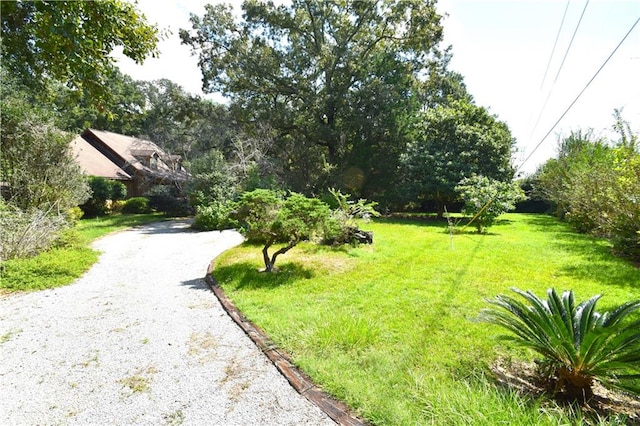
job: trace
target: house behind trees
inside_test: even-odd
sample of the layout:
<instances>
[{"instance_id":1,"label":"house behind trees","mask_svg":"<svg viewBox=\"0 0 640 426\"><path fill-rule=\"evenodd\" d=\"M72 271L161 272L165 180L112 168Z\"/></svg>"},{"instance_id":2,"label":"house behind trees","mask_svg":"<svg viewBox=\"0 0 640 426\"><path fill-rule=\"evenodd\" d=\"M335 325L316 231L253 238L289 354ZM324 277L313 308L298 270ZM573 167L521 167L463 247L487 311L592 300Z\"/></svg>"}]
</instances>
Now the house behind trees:
<instances>
[{"instance_id":1,"label":"house behind trees","mask_svg":"<svg viewBox=\"0 0 640 426\"><path fill-rule=\"evenodd\" d=\"M72 141L72 147L76 160L86 174L120 181L125 184L127 191L127 197L141 196L155 185L181 185L188 177L188 173L182 166L181 156L168 154L154 143L150 141L115 133L91 129L87 129Z\"/></svg>"}]
</instances>

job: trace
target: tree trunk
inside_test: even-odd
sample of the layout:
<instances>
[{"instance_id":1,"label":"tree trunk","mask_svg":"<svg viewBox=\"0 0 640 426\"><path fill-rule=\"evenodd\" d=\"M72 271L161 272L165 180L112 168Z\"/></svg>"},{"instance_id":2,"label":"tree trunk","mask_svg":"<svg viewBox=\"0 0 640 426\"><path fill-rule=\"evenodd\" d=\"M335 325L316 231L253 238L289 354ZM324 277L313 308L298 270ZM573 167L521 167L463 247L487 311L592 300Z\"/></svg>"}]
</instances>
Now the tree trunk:
<instances>
[{"instance_id":1,"label":"tree trunk","mask_svg":"<svg viewBox=\"0 0 640 426\"><path fill-rule=\"evenodd\" d=\"M273 268L273 263L270 258L268 254L268 250L269 248L273 243L273 241L269 240L265 245L262 250L264 265L265 263L265 272L272 272Z\"/></svg>"},{"instance_id":2,"label":"tree trunk","mask_svg":"<svg viewBox=\"0 0 640 426\"><path fill-rule=\"evenodd\" d=\"M555 392L563 392L566 399L572 401L578 401L581 403L587 403L593 396L593 390L592 388L593 382L592 378L571 370L564 366L560 366L556 371L557 380Z\"/></svg>"},{"instance_id":3,"label":"tree trunk","mask_svg":"<svg viewBox=\"0 0 640 426\"><path fill-rule=\"evenodd\" d=\"M273 272L275 263L277 258L280 254L284 254L291 249L297 244L297 240L289 242L288 245L278 250L269 258L268 249L273 245L274 241L269 240L266 244L262 249L263 259L265 266L265 272Z\"/></svg>"},{"instance_id":4,"label":"tree trunk","mask_svg":"<svg viewBox=\"0 0 640 426\"><path fill-rule=\"evenodd\" d=\"M277 256L281 254L284 254L292 248L297 244L297 241L292 241L286 246L282 248L275 252L271 258L270 265L271 263L271 267L273 270L273 265L275 264Z\"/></svg>"}]
</instances>

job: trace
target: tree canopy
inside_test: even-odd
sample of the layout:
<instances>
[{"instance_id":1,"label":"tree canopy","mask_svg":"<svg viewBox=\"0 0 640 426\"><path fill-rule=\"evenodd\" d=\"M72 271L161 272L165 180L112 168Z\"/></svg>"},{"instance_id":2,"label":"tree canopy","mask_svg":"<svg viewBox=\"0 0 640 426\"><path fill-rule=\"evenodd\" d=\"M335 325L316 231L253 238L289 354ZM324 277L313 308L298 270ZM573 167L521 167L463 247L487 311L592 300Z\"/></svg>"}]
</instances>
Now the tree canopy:
<instances>
[{"instance_id":1,"label":"tree canopy","mask_svg":"<svg viewBox=\"0 0 640 426\"><path fill-rule=\"evenodd\" d=\"M82 175L79 166L74 162L69 143L73 137L55 127L51 112L32 104L24 92L5 78L1 81L0 92L3 103L0 119L1 123L0 162L0 180L3 184L3 197L12 205L22 210L39 209L56 213L63 212L85 201L89 194L88 187Z\"/></svg>"},{"instance_id":2,"label":"tree canopy","mask_svg":"<svg viewBox=\"0 0 640 426\"><path fill-rule=\"evenodd\" d=\"M182 40L198 54L205 92L221 91L232 99L232 109L242 111L244 123L268 122L277 133L274 155L278 157L282 175L293 189L308 192L320 191L333 183L358 195L382 193L393 179L399 156L406 142L408 125L413 112L418 111L427 97L418 95L429 86L422 83L433 73L452 83L450 93L457 94L456 87L466 93L460 79L446 73L446 58L438 49L442 36L441 17L436 13L435 2L422 0L328 1L294 0L289 7L249 0L243 3L243 20L236 20L229 5L207 5L204 17L191 15L192 31L181 30Z\"/></svg>"},{"instance_id":3,"label":"tree canopy","mask_svg":"<svg viewBox=\"0 0 640 426\"><path fill-rule=\"evenodd\" d=\"M0 3L0 86L2 106L0 125L0 179L3 197L0 201L0 216L3 231L0 256L7 258L34 254L49 247L62 230L75 219L74 207L89 198L90 190L80 168L74 160L70 145L73 135L60 130L59 126L76 129L82 119L93 122L102 116L108 106L123 106L125 110L136 100L126 83L117 95L119 103L115 103L108 82L117 72L114 59L110 55L115 48L122 47L125 55L141 63L148 55L156 53L157 29L148 23L133 4L120 0L103 0L92 2L68 1L4 1ZM85 101L86 110L76 109L80 100ZM116 110L114 115L124 116L121 110Z\"/></svg>"},{"instance_id":4,"label":"tree canopy","mask_svg":"<svg viewBox=\"0 0 640 426\"><path fill-rule=\"evenodd\" d=\"M513 178L513 169L511 165L511 154L515 141L505 123L499 121L484 108L474 105L468 101L460 100L445 106L439 106L426 111L416 125L414 138L403 155L401 169L407 196L411 199L430 199L438 202L438 210L441 214L444 204L455 201L458 195L455 188L461 180L476 174L490 179L507 182Z\"/></svg>"},{"instance_id":5,"label":"tree canopy","mask_svg":"<svg viewBox=\"0 0 640 426\"><path fill-rule=\"evenodd\" d=\"M122 47L124 55L141 64L147 56L157 54L158 29L149 24L134 4L120 0L102 0L93 2L75 1L26 1L2 2L1 24L2 32L1 50L2 64L24 84L33 88L42 88L51 80L60 80L79 93L86 91L98 97L109 96L104 89L109 74L114 68L115 59L109 55L115 48Z\"/></svg>"}]
</instances>

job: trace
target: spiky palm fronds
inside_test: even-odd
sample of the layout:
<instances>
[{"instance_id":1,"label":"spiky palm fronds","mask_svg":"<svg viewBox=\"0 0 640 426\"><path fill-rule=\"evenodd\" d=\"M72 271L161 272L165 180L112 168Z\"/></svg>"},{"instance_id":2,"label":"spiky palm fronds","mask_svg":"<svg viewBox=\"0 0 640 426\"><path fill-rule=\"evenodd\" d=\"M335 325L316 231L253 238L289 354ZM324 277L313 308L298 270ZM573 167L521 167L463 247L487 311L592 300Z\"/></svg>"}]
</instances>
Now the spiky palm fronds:
<instances>
[{"instance_id":1,"label":"spiky palm fronds","mask_svg":"<svg viewBox=\"0 0 640 426\"><path fill-rule=\"evenodd\" d=\"M591 387L594 379L609 387L617 388L640 395L640 320L630 321L629 316L640 307L640 300L627 302L610 312L598 313L595 306L601 296L597 295L577 305L572 291L565 291L560 298L554 289L547 290L547 300L542 300L531 292L511 289L524 298L528 304L509 296L501 295L488 302L496 307L483 310L482 320L504 327L512 333L501 337L536 351L552 368L556 391L562 391L569 398L589 398L592 394Z\"/></svg>"}]
</instances>

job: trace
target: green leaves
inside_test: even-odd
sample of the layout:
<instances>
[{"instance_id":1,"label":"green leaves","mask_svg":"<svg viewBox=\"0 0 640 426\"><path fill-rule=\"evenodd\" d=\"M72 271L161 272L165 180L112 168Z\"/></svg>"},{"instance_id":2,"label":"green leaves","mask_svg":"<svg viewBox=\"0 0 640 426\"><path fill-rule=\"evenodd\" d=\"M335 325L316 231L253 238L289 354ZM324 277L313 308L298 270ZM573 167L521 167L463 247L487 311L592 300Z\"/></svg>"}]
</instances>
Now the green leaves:
<instances>
[{"instance_id":1,"label":"green leaves","mask_svg":"<svg viewBox=\"0 0 640 426\"><path fill-rule=\"evenodd\" d=\"M638 148L638 134L633 134L617 112L615 129L620 132L620 139L616 142L594 137L591 131L585 132L577 131L560 140L558 157L547 161L537 172L537 189L544 197L555 205L557 215L571 223L580 232L593 233L610 239L616 253L636 261L640 259L640 152Z\"/></svg>"},{"instance_id":2,"label":"green leaves","mask_svg":"<svg viewBox=\"0 0 640 426\"><path fill-rule=\"evenodd\" d=\"M157 28L147 23L145 18L132 3L119 0L103 0L91 2L73 1L68 2L48 1L30 1L2 2L2 63L26 84L34 88L44 87L50 79L64 82L71 88L80 92L86 91L99 98L109 96L104 88L109 71L114 68L114 60L109 54L117 47L122 47L125 55L140 64L148 55L157 55L156 45L158 38Z\"/></svg>"},{"instance_id":3,"label":"green leaves","mask_svg":"<svg viewBox=\"0 0 640 426\"><path fill-rule=\"evenodd\" d=\"M493 224L496 218L503 213L515 209L516 202L521 201L525 199L524 194L516 182L502 182L482 176L474 175L461 181L455 188L464 202L463 213L472 216L472 221L479 233L484 231Z\"/></svg>"},{"instance_id":4,"label":"green leaves","mask_svg":"<svg viewBox=\"0 0 640 426\"><path fill-rule=\"evenodd\" d=\"M282 167L279 173L292 189L303 192L319 192L332 185L369 198L386 196L395 177L399 155L408 139L407 124L420 108L418 97L423 86L419 78L431 71L443 33L434 3L421 0L349 1L296 0L287 5L276 6L271 2L247 1L243 3L243 19L234 19L230 9L223 6L207 6L205 16L191 16L192 30L180 32L183 43L190 45L198 56L206 91L220 91L232 98L232 108L242 107L244 123L268 122L277 133L276 148L271 153ZM354 169L363 177L352 186L348 178Z\"/></svg>"},{"instance_id":5,"label":"green leaves","mask_svg":"<svg viewBox=\"0 0 640 426\"><path fill-rule=\"evenodd\" d=\"M279 192L263 189L243 193L233 216L241 225L241 231L249 241L264 243L263 254L266 271L272 271L278 254L283 254L295 246L298 242L309 239L318 231L328 216L329 212L328 206L318 199L308 198L301 194L292 193L286 198ZM275 242L281 242L287 244L269 257L267 251Z\"/></svg>"},{"instance_id":6,"label":"green leaves","mask_svg":"<svg viewBox=\"0 0 640 426\"><path fill-rule=\"evenodd\" d=\"M596 305L601 296L596 295L576 306L573 291L565 291L560 297L553 288L547 291L547 300L540 299L530 291L524 292L517 289L511 289L526 300L527 304L508 296L500 295L488 302L498 308L482 310L482 319L487 322L500 325L511 333L502 337L517 344L531 349L538 353L555 368L555 376L551 380L559 380L559 369L563 368L571 374L563 373L564 387L567 394L578 383L587 383L588 389L579 389L588 395L591 391L590 384L594 378L609 386L640 394L640 377L640 320L630 321L629 317L640 308L640 301L627 302L610 312L600 313L596 311ZM568 396L577 397L580 393Z\"/></svg>"},{"instance_id":7,"label":"green leaves","mask_svg":"<svg viewBox=\"0 0 640 426\"><path fill-rule=\"evenodd\" d=\"M485 109L463 100L452 102L446 106L440 106L429 110L420 117L415 129L414 140L410 143L401 159L401 169L409 196L413 199L422 199L435 200L442 204L453 201L457 197L455 187L461 180L474 174L501 181L510 181L513 175L513 170L510 164L511 152L514 142L508 127Z\"/></svg>"}]
</instances>

